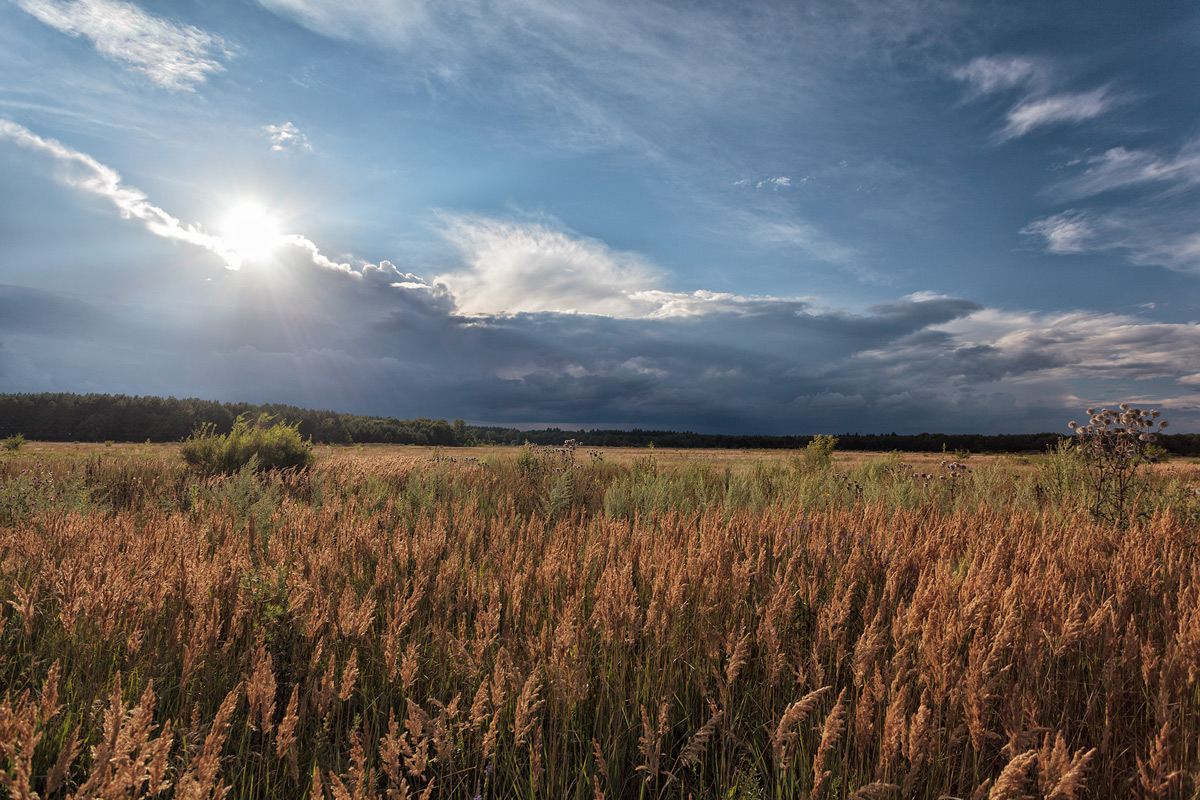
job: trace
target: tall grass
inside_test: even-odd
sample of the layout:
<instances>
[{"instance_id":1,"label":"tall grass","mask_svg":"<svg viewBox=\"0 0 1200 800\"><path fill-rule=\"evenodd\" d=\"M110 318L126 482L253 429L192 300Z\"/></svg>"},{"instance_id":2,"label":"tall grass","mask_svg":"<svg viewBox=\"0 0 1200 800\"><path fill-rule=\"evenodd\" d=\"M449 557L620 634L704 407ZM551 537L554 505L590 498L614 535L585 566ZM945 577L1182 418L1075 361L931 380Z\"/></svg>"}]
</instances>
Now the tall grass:
<instances>
[{"instance_id":1,"label":"tall grass","mask_svg":"<svg viewBox=\"0 0 1200 800\"><path fill-rule=\"evenodd\" d=\"M171 463L147 460L43 460L37 489L70 499L13 513L0 531L0 782L11 796L130 796L335 797L1190 797L1195 793L1200 729L1200 532L1188 514L1197 475L1181 471L1163 481L1153 512L1124 527L1095 523L1050 455L1027 471L946 465L926 474L890 455L841 474L832 463L665 469L650 458L619 468L601 459L530 450L523 459L468 459L459 452L420 460L343 455L308 472L204 478ZM0 461L0 488L18 493L33 457Z\"/></svg>"}]
</instances>

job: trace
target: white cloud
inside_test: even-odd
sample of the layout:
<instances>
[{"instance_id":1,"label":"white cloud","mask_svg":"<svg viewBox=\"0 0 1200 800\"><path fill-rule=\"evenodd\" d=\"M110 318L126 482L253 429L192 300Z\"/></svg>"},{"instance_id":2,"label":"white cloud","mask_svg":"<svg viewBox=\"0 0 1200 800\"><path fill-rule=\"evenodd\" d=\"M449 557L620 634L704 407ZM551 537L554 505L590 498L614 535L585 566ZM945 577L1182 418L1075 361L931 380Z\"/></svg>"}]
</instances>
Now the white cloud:
<instances>
[{"instance_id":1,"label":"white cloud","mask_svg":"<svg viewBox=\"0 0 1200 800\"><path fill-rule=\"evenodd\" d=\"M787 176L777 176L760 179L752 179L746 178L735 181L733 185L738 186L749 186L753 185L756 190L767 188L772 188L777 190L781 188L787 188L793 186L791 177ZM807 182L807 177L801 180L802 184Z\"/></svg>"},{"instance_id":2,"label":"white cloud","mask_svg":"<svg viewBox=\"0 0 1200 800\"><path fill-rule=\"evenodd\" d=\"M470 315L503 315L546 311L595 313L618 317L643 316L654 309L646 296L635 298L638 293L657 288L658 271L639 255L614 251L599 241L577 236L540 224L446 215L443 235L460 253L466 269L439 275L434 282L450 289L461 312Z\"/></svg>"},{"instance_id":3,"label":"white cloud","mask_svg":"<svg viewBox=\"0 0 1200 800\"><path fill-rule=\"evenodd\" d=\"M1112 190L1149 184L1160 184L1175 189L1200 186L1200 141L1192 140L1186 144L1174 158L1166 158L1145 150L1130 150L1123 147L1116 147L1085 161L1086 168L1080 175L1060 182L1050 187L1048 193L1068 199L1088 197Z\"/></svg>"},{"instance_id":4,"label":"white cloud","mask_svg":"<svg viewBox=\"0 0 1200 800\"><path fill-rule=\"evenodd\" d=\"M1043 379L1051 377L1058 380L1104 379L1145 381L1164 378L1183 379L1200 359L1200 324L1147 323L1133 316L1076 312L1062 314L1018 313L988 309L946 324L942 329L952 334L955 347L971 352L982 345L991 351L987 359L1004 368L1003 377L1007 380Z\"/></svg>"},{"instance_id":5,"label":"white cloud","mask_svg":"<svg viewBox=\"0 0 1200 800\"><path fill-rule=\"evenodd\" d=\"M217 57L230 55L221 38L190 25L177 24L149 14L133 4L119 0L15 0L21 8L45 24L71 36L85 36L105 58L126 63L162 87L173 90L192 90L195 85L206 81L210 74L224 70Z\"/></svg>"},{"instance_id":6,"label":"white cloud","mask_svg":"<svg viewBox=\"0 0 1200 800\"><path fill-rule=\"evenodd\" d=\"M206 232L196 225L183 223L163 209L151 203L145 193L134 187L124 185L118 172L87 154L69 147L56 140L41 137L12 121L0 118L0 140L7 139L22 147L50 156L60 168L59 178L69 186L106 199L114 205L122 218L139 220L154 235L203 248L219 256L231 270L241 267L242 256L220 237ZM283 237L285 243L299 249L317 266L363 276L348 265L336 262L323 255L315 244L303 236L294 234ZM397 281L408 280L414 277L401 275L397 272Z\"/></svg>"},{"instance_id":7,"label":"white cloud","mask_svg":"<svg viewBox=\"0 0 1200 800\"><path fill-rule=\"evenodd\" d=\"M847 59L887 59L891 52L911 49L913 39L943 26L956 12L951 2L844 3L805 5L748 4L733 15L720 3L699 4L682 10L669 3L614 3L609 0L405 0L258 0L264 8L324 36L390 52L403 59L396 76L433 91L448 87L458 97L502 106L513 137L522 142L529 136L533 147L575 151L617 148L639 152L650 160L669 162L684 150L723 151L721 127L712 123L736 107L740 116L771 118L805 108L807 125L820 128L837 120L825 113L826 103L842 107ZM679 136L681 130L705 130L706 136Z\"/></svg>"},{"instance_id":8,"label":"white cloud","mask_svg":"<svg viewBox=\"0 0 1200 800\"><path fill-rule=\"evenodd\" d=\"M1189 231L1169 231L1158 237L1152 229L1142 228L1135 233L1133 227L1125 226L1132 231L1120 245L1131 250L1131 260L1138 265L1157 265L1185 272L1200 273L1200 234L1192 225Z\"/></svg>"},{"instance_id":9,"label":"white cloud","mask_svg":"<svg viewBox=\"0 0 1200 800\"><path fill-rule=\"evenodd\" d=\"M830 239L813 225L801 220L788 221L760 221L754 227L755 239L767 244L795 247L810 256L825 262L850 266L858 255L858 251L851 246L840 244Z\"/></svg>"},{"instance_id":10,"label":"white cloud","mask_svg":"<svg viewBox=\"0 0 1200 800\"><path fill-rule=\"evenodd\" d=\"M808 301L794 298L752 297L701 290L674 293L661 287L661 272L641 255L613 250L602 242L540 222L517 221L444 214L442 235L459 253L464 267L439 275L431 282L452 294L459 312L471 316L507 316L540 312L581 313L626 319L688 318L714 314L745 316L776 312L781 306L800 307ZM816 247L808 239L805 247Z\"/></svg>"},{"instance_id":11,"label":"white cloud","mask_svg":"<svg viewBox=\"0 0 1200 800\"><path fill-rule=\"evenodd\" d=\"M353 0L349 2L327 2L323 0L259 0L260 4L275 13L292 19L319 34L333 38L348 39L363 39L384 45L398 46L429 19L422 3L409 3L380 2L373 0Z\"/></svg>"},{"instance_id":12,"label":"white cloud","mask_svg":"<svg viewBox=\"0 0 1200 800\"><path fill-rule=\"evenodd\" d=\"M1200 214L1189 208L1183 210L1152 203L1144 206L1125 208L1107 212L1084 211L1072 209L1031 222L1022 229L1021 234L1042 238L1046 251L1055 254L1074 254L1109 251L1123 251L1131 262L1140 266L1159 266L1182 272L1200 273Z\"/></svg>"},{"instance_id":13,"label":"white cloud","mask_svg":"<svg viewBox=\"0 0 1200 800\"><path fill-rule=\"evenodd\" d=\"M862 262L863 251L854 245L843 243L828 235L809 222L801 219L766 219L743 212L731 213L731 219L739 221L738 231L745 235L753 245L794 249L805 256L835 267L851 275L858 280L873 284L891 283L891 277Z\"/></svg>"},{"instance_id":14,"label":"white cloud","mask_svg":"<svg viewBox=\"0 0 1200 800\"><path fill-rule=\"evenodd\" d=\"M1080 122L1102 115L1118 102L1103 87L1086 93L1066 94L1026 99L1008 112L1006 125L997 135L1001 141L1023 136L1036 128L1054 124Z\"/></svg>"},{"instance_id":15,"label":"white cloud","mask_svg":"<svg viewBox=\"0 0 1200 800\"><path fill-rule=\"evenodd\" d=\"M953 72L954 77L969 84L972 96L985 95L1023 85L1041 82L1046 76L1047 69L1043 63L1029 57L1015 56L1013 57L978 57Z\"/></svg>"},{"instance_id":16,"label":"white cloud","mask_svg":"<svg viewBox=\"0 0 1200 800\"><path fill-rule=\"evenodd\" d=\"M1031 222L1021 233L1043 237L1048 253L1070 253L1122 251L1133 265L1154 265L1185 272L1200 273L1200 209L1195 196L1200 184L1200 140L1192 139L1171 158L1150 151L1117 147L1076 163L1084 165L1080 173L1049 186L1042 194L1061 199L1076 200L1096 197L1108 192L1122 191L1116 198L1119 205L1099 206L1086 210L1072 209Z\"/></svg>"},{"instance_id":17,"label":"white cloud","mask_svg":"<svg viewBox=\"0 0 1200 800\"><path fill-rule=\"evenodd\" d=\"M1071 209L1061 213L1031 222L1020 231L1023 235L1043 237L1047 251L1056 254L1074 254L1083 253L1096 248L1096 233L1093 219L1085 212Z\"/></svg>"},{"instance_id":18,"label":"white cloud","mask_svg":"<svg viewBox=\"0 0 1200 800\"><path fill-rule=\"evenodd\" d=\"M1100 116L1123 101L1103 87L1086 92L1052 92L1056 79L1052 65L1046 61L1022 56L980 57L953 71L953 76L968 85L967 99L973 99L1005 91L1020 89L1021 99L1006 113L1006 124L994 137L1001 142L1023 136L1039 128L1051 125L1082 122Z\"/></svg>"},{"instance_id":19,"label":"white cloud","mask_svg":"<svg viewBox=\"0 0 1200 800\"><path fill-rule=\"evenodd\" d=\"M961 413L971 404L981 413L975 429L985 427L989 410L1011 420L1022 409L1078 409L1091 405L1109 405L1123 401L1187 411L1189 423L1196 421L1196 405L1173 391L1175 384L1189 385L1194 379L1194 364L1200 363L1200 324L1151 324L1132 316L1081 312L1052 314L982 309L853 356L836 374L836 385L868 392L869 397L908 394L907 406L915 411L921 401Z\"/></svg>"},{"instance_id":20,"label":"white cloud","mask_svg":"<svg viewBox=\"0 0 1200 800\"><path fill-rule=\"evenodd\" d=\"M1039 239L1046 252L1066 255L1120 250L1132 264L1160 266L1175 270L1200 274L1200 216L1193 196L1200 185L1200 140L1191 139L1173 157L1143 149L1111 148L1098 155L1073 158L1061 168L1060 179L1043 190L1041 194L1060 201L1077 201L1120 190L1125 194L1110 199L1116 204L1069 208L1029 222L1020 233ZM1045 127L1091 121L1132 100L1130 95L1115 94L1106 86L1083 92L1063 92L1052 64L1031 58L977 58L954 72L954 76L968 84L968 98L1012 90L1020 97L1007 113L1005 123L993 138L1002 142L1027 135Z\"/></svg>"},{"instance_id":21,"label":"white cloud","mask_svg":"<svg viewBox=\"0 0 1200 800\"><path fill-rule=\"evenodd\" d=\"M297 149L311 151L312 147L306 135L299 130L292 122L288 121L280 125L267 125L262 127L262 131L270 141L272 150L278 152L286 150Z\"/></svg>"},{"instance_id":22,"label":"white cloud","mask_svg":"<svg viewBox=\"0 0 1200 800\"><path fill-rule=\"evenodd\" d=\"M119 173L86 154L68 147L55 140L42 138L11 120L0 119L0 139L8 139L23 147L51 156L62 169L60 177L68 185L107 199L117 208L121 218L140 220L154 235L187 242L216 252L221 245L219 238L185 225L162 209L150 203L145 194L136 188L123 186Z\"/></svg>"}]
</instances>

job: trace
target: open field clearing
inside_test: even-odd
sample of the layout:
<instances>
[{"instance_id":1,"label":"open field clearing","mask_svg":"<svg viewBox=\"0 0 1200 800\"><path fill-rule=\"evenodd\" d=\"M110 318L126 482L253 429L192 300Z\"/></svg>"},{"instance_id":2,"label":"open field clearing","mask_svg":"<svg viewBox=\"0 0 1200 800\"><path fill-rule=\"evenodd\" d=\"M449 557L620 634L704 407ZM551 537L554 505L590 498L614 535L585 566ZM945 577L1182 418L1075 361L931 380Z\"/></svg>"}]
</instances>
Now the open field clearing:
<instances>
[{"instance_id":1,"label":"open field clearing","mask_svg":"<svg viewBox=\"0 0 1200 800\"><path fill-rule=\"evenodd\" d=\"M1027 457L973 456L957 465L935 456L769 451L607 451L561 448L318 447L310 471L202 477L182 464L177 445L28 444L0 459L0 781L13 797L323 797L1017 798L1195 797L1200 775L1200 466L1182 461L1144 467L1121 519L1097 521L1089 510L1087 469L1066 451Z\"/></svg>"},{"instance_id":2,"label":"open field clearing","mask_svg":"<svg viewBox=\"0 0 1200 800\"><path fill-rule=\"evenodd\" d=\"M587 461L589 451L596 450L606 462L627 467L635 460L652 456L660 466L671 467L690 464L745 467L760 462L777 466L784 466L796 456L796 451L783 449L616 448L590 448L581 446L576 452L577 460ZM314 445L314 451L322 463L360 458L420 462L441 454L456 458L474 458L487 461L515 460L523 448L517 446L489 446L469 448L440 448L428 446L381 444L356 445ZM125 443L29 442L22 447L21 455L72 455L79 458L110 457L151 457L170 459L178 457L180 446L176 443ZM971 453L961 460L969 467L1001 466L1007 470L1026 471L1037 468L1040 454L1005 454ZM889 457L888 453L865 451L835 451L832 463L839 469L851 469ZM899 460L926 471L937 469L943 460L956 460L953 454L905 452L896 454ZM1151 472L1174 472L1189 466L1200 466L1200 459L1175 457L1168 464L1148 465Z\"/></svg>"}]
</instances>

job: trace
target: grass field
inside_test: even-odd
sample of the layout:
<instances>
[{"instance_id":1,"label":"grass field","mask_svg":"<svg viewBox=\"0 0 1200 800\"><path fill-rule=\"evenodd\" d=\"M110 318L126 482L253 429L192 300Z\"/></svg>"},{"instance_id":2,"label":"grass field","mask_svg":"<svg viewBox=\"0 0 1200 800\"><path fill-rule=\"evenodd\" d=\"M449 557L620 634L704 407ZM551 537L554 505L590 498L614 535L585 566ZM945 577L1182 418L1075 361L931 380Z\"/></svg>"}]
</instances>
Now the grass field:
<instances>
[{"instance_id":1,"label":"grass field","mask_svg":"<svg viewBox=\"0 0 1200 800\"><path fill-rule=\"evenodd\" d=\"M1147 468L1122 519L1098 523L1088 512L1086 470L1064 452L1022 457L834 453L830 462L792 452L484 448L320 447L308 473L203 478L185 468L174 445L31 444L0 456L0 783L12 797L325 797L1016 798L1196 797L1200 779L1200 464L1177 462Z\"/></svg>"}]
</instances>

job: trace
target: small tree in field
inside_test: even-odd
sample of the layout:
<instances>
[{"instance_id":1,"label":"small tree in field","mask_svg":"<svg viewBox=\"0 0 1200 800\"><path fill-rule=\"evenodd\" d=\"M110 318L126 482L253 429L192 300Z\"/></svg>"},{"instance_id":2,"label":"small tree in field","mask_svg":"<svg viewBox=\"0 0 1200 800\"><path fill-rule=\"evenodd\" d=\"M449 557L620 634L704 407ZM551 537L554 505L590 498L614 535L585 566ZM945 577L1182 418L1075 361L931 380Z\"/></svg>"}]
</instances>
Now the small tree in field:
<instances>
[{"instance_id":1,"label":"small tree in field","mask_svg":"<svg viewBox=\"0 0 1200 800\"><path fill-rule=\"evenodd\" d=\"M214 425L208 423L195 430L182 446L182 456L188 464L205 474L232 474L253 463L255 470L288 469L306 469L314 460L311 441L302 438L298 430L298 424L272 423L273 417L262 413L254 422L247 421L244 416L238 416L229 435L216 434Z\"/></svg>"},{"instance_id":2,"label":"small tree in field","mask_svg":"<svg viewBox=\"0 0 1200 800\"><path fill-rule=\"evenodd\" d=\"M838 442L837 438L831 435L824 435L818 434L812 438L804 450L797 455L797 464L805 472L818 472L829 469L832 464L832 456Z\"/></svg>"},{"instance_id":3,"label":"small tree in field","mask_svg":"<svg viewBox=\"0 0 1200 800\"><path fill-rule=\"evenodd\" d=\"M1126 520L1126 512L1140 490L1137 473L1140 465L1149 460L1148 452L1156 437L1156 432L1169 426L1166 420L1155 422L1161 414L1157 411L1132 408L1123 402L1118 409L1086 409L1091 419L1082 427L1072 420L1068 426L1075 430L1077 448L1087 474L1089 510L1095 518L1115 522Z\"/></svg>"}]
</instances>

